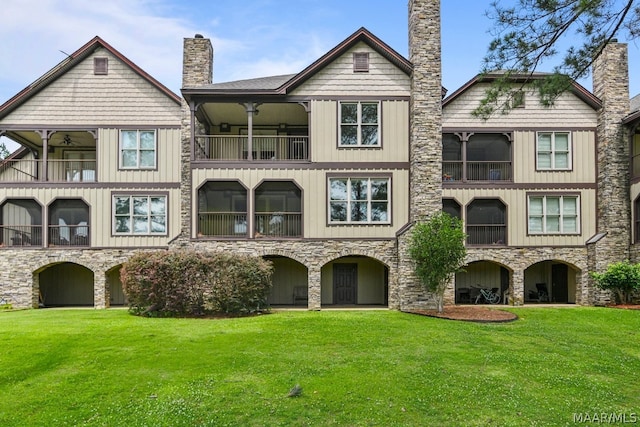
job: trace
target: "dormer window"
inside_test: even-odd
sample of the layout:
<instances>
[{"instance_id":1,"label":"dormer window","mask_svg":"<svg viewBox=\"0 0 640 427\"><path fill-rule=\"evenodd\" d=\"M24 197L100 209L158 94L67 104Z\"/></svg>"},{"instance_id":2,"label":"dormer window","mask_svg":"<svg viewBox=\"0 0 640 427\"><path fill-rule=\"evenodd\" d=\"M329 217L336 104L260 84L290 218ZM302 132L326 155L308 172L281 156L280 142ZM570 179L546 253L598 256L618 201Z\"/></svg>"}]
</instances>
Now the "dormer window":
<instances>
[{"instance_id":1,"label":"dormer window","mask_svg":"<svg viewBox=\"0 0 640 427\"><path fill-rule=\"evenodd\" d=\"M107 75L108 73L108 58L106 57L95 57L94 60L94 74L97 75Z\"/></svg>"},{"instance_id":2,"label":"dormer window","mask_svg":"<svg viewBox=\"0 0 640 427\"><path fill-rule=\"evenodd\" d=\"M369 72L369 52L355 52L353 55L353 60L354 72Z\"/></svg>"}]
</instances>

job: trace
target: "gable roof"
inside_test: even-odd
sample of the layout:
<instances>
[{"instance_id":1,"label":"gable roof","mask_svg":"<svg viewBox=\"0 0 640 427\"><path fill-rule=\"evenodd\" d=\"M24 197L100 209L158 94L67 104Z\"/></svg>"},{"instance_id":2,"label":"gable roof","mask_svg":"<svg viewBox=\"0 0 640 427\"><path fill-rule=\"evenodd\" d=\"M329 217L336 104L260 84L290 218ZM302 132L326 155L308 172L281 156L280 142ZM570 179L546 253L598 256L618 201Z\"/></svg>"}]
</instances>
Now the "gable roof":
<instances>
[{"instance_id":1,"label":"gable roof","mask_svg":"<svg viewBox=\"0 0 640 427\"><path fill-rule=\"evenodd\" d=\"M0 119L7 115L43 89L93 53L97 48L104 48L129 67L137 74L159 90L176 103L181 104L181 98L131 61L114 48L99 37L97 36L70 55L46 73L0 106Z\"/></svg>"},{"instance_id":2,"label":"gable roof","mask_svg":"<svg viewBox=\"0 0 640 427\"><path fill-rule=\"evenodd\" d=\"M502 70L490 73L477 75L455 91L449 96L443 100L443 107L444 107L459 97L473 86L480 83L490 83L505 75ZM601 101L594 95L585 88L573 80L569 91L595 110L601 108ZM514 83L525 83L534 80L539 80L552 74L550 73L535 72L531 74L513 74L511 77Z\"/></svg>"},{"instance_id":3,"label":"gable roof","mask_svg":"<svg viewBox=\"0 0 640 427\"><path fill-rule=\"evenodd\" d=\"M640 121L640 94L630 99L630 114L623 119L623 124L628 124L635 123Z\"/></svg>"},{"instance_id":4,"label":"gable roof","mask_svg":"<svg viewBox=\"0 0 640 427\"><path fill-rule=\"evenodd\" d=\"M301 85L319 71L339 57L358 43L362 42L366 44L409 76L412 72L412 66L409 61L365 28L361 27L346 39L303 70L296 74L268 77L205 85L195 88L183 88L182 92L186 99L191 95L200 95L213 94L230 96L252 94L281 96L285 95Z\"/></svg>"}]
</instances>

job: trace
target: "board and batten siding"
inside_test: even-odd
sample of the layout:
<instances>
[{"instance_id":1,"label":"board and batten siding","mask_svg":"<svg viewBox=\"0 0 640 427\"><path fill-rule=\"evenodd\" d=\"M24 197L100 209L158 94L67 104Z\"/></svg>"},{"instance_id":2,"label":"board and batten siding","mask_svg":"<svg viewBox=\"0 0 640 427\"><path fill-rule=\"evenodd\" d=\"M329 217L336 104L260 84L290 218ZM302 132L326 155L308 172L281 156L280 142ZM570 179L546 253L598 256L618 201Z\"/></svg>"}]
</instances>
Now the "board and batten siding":
<instances>
[{"instance_id":1,"label":"board and batten siding","mask_svg":"<svg viewBox=\"0 0 640 427\"><path fill-rule=\"evenodd\" d=\"M44 88L35 96L29 99L3 119L1 123L52 125L120 125L144 123L148 125L180 125L181 115L181 106L139 75L104 48L99 48L91 55ZM93 65L94 57L108 57L108 75L95 75Z\"/></svg>"},{"instance_id":2,"label":"board and batten siding","mask_svg":"<svg viewBox=\"0 0 640 427\"><path fill-rule=\"evenodd\" d=\"M127 170L119 169L119 147L120 129L109 128L98 129L98 150L97 154L98 164L98 182L138 182L161 183L181 183L181 134L179 128L171 129L156 129L151 126L140 126L139 130L155 130L157 146L156 159L156 169L150 170Z\"/></svg>"},{"instance_id":3,"label":"board and batten siding","mask_svg":"<svg viewBox=\"0 0 640 427\"><path fill-rule=\"evenodd\" d=\"M513 154L513 180L517 183L596 183L596 164L595 131L589 130L579 131L566 130L570 132L572 151L572 169L565 171L536 171L536 131L514 131L512 148ZM543 127L538 131L544 131Z\"/></svg>"},{"instance_id":4,"label":"board and batten siding","mask_svg":"<svg viewBox=\"0 0 640 427\"><path fill-rule=\"evenodd\" d=\"M292 96L318 97L333 96L387 96L410 97L410 77L405 73L365 43L361 41L354 46L306 81L298 88L291 92ZM355 52L369 52L369 72L354 72L353 65L353 56Z\"/></svg>"},{"instance_id":5,"label":"board and batten siding","mask_svg":"<svg viewBox=\"0 0 640 427\"><path fill-rule=\"evenodd\" d=\"M498 113L494 114L489 120L484 121L471 115L472 111L476 108L483 97L488 84L479 83L471 87L443 108L443 127L458 128L521 128L533 128L537 129L550 128L565 128L569 122L572 128L595 127L597 119L597 112L574 94L566 92L560 96L553 107L545 107L541 105L535 92L526 91L524 108L515 108L505 115Z\"/></svg>"},{"instance_id":6,"label":"board and batten siding","mask_svg":"<svg viewBox=\"0 0 640 427\"><path fill-rule=\"evenodd\" d=\"M176 188L168 189L157 188L151 189L133 186L114 190L106 188L60 187L45 188L39 187L17 187L7 188L3 191L5 199L19 198L24 199L26 193L43 207L43 216L48 217L48 206L57 199L79 199L83 201L89 206L90 221L90 238L92 247L162 247L167 246L169 241L177 236L180 232L180 190ZM168 234L163 236L112 236L112 196L114 192L118 194L162 194L167 196L167 212Z\"/></svg>"},{"instance_id":7,"label":"board and batten siding","mask_svg":"<svg viewBox=\"0 0 640 427\"><path fill-rule=\"evenodd\" d=\"M409 137L408 133L409 125L409 110L408 101L399 100L381 101L381 122L380 126L381 148L368 147L364 148L348 148L338 147L338 115L339 101L320 101L316 100L311 102L311 159L315 162L409 162Z\"/></svg>"},{"instance_id":8,"label":"board and batten siding","mask_svg":"<svg viewBox=\"0 0 640 427\"><path fill-rule=\"evenodd\" d=\"M409 202L407 193L409 174L408 170L393 170L387 169L365 170L342 170L290 169L199 169L193 171L193 201L192 206L197 207L197 189L208 180L219 180L238 181L248 189L250 201L248 205L252 207L253 203L251 193L265 180L283 180L295 182L302 189L303 223L303 238L395 238L396 231L407 223ZM381 174L388 174L391 178L391 215L392 223L388 225L328 225L328 183L327 176L336 174L347 177L355 175L366 177L368 173L377 176ZM193 235L196 236L197 218L197 208L192 213Z\"/></svg>"},{"instance_id":9,"label":"board and batten siding","mask_svg":"<svg viewBox=\"0 0 640 427\"><path fill-rule=\"evenodd\" d=\"M506 205L507 217L507 245L512 246L581 246L596 233L596 225L594 220L596 213L596 189L574 189L568 188L560 190L533 189L529 190L519 189L472 188L464 189L445 189L443 191L443 198L454 198L462 207L462 218L466 220L465 209L475 199L499 199ZM544 195L580 195L580 234L552 235L527 235L528 219L527 199L529 194Z\"/></svg>"}]
</instances>

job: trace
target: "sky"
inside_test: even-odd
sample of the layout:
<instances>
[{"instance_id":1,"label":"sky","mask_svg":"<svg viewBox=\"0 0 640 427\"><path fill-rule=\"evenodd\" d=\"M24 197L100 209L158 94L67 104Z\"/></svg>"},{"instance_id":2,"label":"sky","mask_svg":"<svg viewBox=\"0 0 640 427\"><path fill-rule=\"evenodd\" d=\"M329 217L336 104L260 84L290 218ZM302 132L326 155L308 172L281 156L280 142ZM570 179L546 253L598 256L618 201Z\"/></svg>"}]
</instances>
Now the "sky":
<instances>
[{"instance_id":1,"label":"sky","mask_svg":"<svg viewBox=\"0 0 640 427\"><path fill-rule=\"evenodd\" d=\"M407 0L243 0L110 0L101 2L88 0L2 0L3 20L0 30L0 105L6 101L97 35L174 92L180 95L183 39L199 33L211 40L214 47L214 82L219 82L299 72L361 27L365 27L403 56L408 57ZM490 39L491 20L485 16L491 0L441 0L443 85L451 93L479 73ZM636 42L629 42L630 69L640 70L640 45ZM640 72L630 74L630 96L640 94ZM591 91L591 82L589 78L579 82ZM542 65L539 71L551 71L552 64Z\"/></svg>"}]
</instances>

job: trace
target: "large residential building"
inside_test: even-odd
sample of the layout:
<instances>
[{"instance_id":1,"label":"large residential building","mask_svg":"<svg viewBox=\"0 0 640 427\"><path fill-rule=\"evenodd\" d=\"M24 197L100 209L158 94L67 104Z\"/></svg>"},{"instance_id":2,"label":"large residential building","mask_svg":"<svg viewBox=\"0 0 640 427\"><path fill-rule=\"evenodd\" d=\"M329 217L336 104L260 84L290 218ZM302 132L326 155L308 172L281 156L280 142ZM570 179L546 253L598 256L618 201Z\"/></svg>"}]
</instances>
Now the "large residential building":
<instances>
[{"instance_id":1,"label":"large residential building","mask_svg":"<svg viewBox=\"0 0 640 427\"><path fill-rule=\"evenodd\" d=\"M413 225L440 210L462 218L467 236L467 268L449 284L447 302L474 303L479 288L494 288L503 302L514 304L545 303L604 304L610 295L596 291L589 275L620 259L638 260L640 197L640 100L629 99L626 45L612 42L594 65L594 93L576 83L550 108L542 107L524 77L513 81L520 89L511 113L483 121L470 114L495 75L476 77L447 97L441 84L439 0L410 1L408 60L362 27L300 73L221 83L213 83L213 46L200 34L184 40L182 97L174 94L101 39L97 37L0 107L0 133L23 146L0 165L0 293L16 307L86 305L100 308L125 304L118 269L134 252L187 248L199 251L225 251L263 256L274 263L271 305L300 305L313 309L338 305L372 305L399 309L424 308L433 302L416 280L406 250Z\"/></svg>"}]
</instances>

